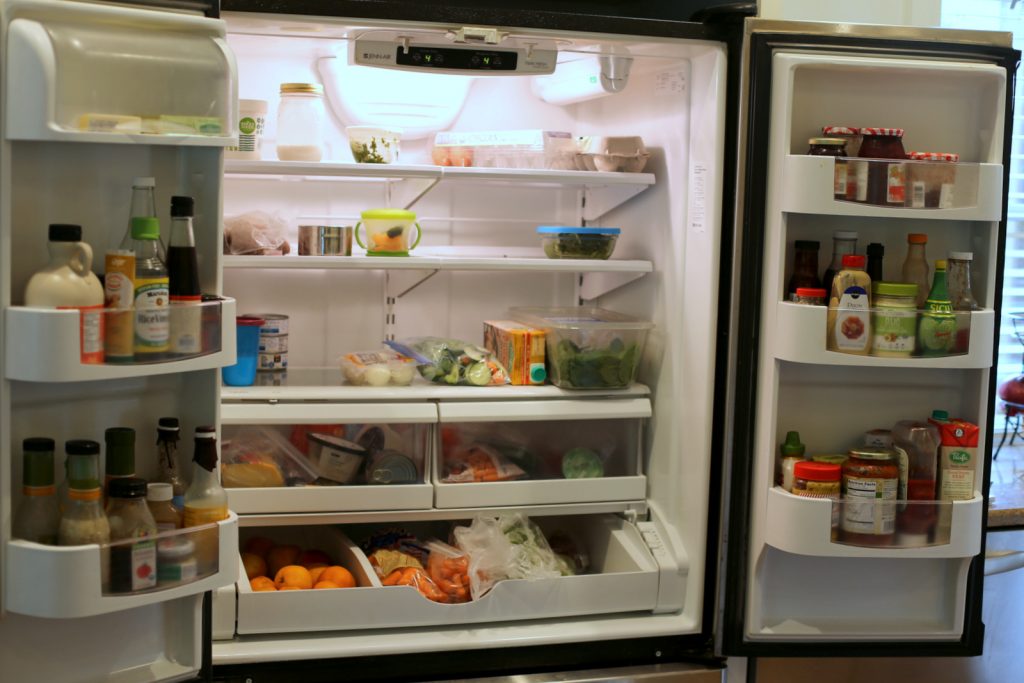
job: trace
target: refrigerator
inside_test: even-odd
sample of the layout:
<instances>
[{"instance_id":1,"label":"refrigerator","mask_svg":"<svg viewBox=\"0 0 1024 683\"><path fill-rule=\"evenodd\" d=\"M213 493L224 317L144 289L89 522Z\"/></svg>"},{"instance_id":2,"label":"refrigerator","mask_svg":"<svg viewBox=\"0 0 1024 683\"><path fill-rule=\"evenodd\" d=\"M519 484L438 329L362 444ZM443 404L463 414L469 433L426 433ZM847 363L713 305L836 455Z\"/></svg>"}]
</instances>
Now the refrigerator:
<instances>
[{"instance_id":1,"label":"refrigerator","mask_svg":"<svg viewBox=\"0 0 1024 683\"><path fill-rule=\"evenodd\" d=\"M514 673L606 669L605 678L723 680L725 656L975 655L982 651L981 572L1004 244L1013 79L1019 56L1005 34L763 21L714 7L691 19L619 4L426 7L397 2L276 3L230 0L205 8L32 1L3 3L4 141L0 156L3 387L0 399L3 582L0 651L4 677L67 681L254 680L439 680ZM186 455L194 426L216 424L224 469L236 445L256 438L274 454L306 448L300 436L314 432L357 441L368 433L404 450L417 473L403 485L229 487L230 519L218 524L216 568L195 582L125 596L103 592L103 548L43 546L12 538L12 516L21 499L21 441L31 436L98 439L109 425L136 428L138 474L156 474L155 423L166 414L181 417ZM137 176L155 177L158 215L165 226L170 195L193 195L202 289L221 298L204 311L210 346L194 357L147 365L93 365L80 363L79 314L23 306L27 278L46 263L46 225L78 222L97 255L118 242L126 229L129 188ZM774 487L775 462L786 431L798 430L810 453L845 452L871 430L939 408L981 426L973 498L936 508L950 520L943 536L912 548L855 546L831 540L832 502L795 497ZM625 389L568 390L554 386L357 386L344 380L340 357L420 335L482 342L484 324L515 307L604 308L652 322L635 382ZM907 232L927 232L929 258L972 250L975 294L983 309L969 316L969 351L939 358L854 356L825 349L826 309L784 301L796 239L822 242L822 269L836 229L886 246L885 275L898 278ZM564 538L588 569L575 575L500 582L480 600L454 605L427 601L411 586L384 586L369 561L369 540L389 532L441 538L476 518L520 513L549 536ZM834 199L835 159L804 154L823 125L901 126L909 149L960 153L950 205L943 208L883 207ZM485 133L523 131L643 140L646 162L640 172L587 170L586 159L523 147L475 148L473 165L435 165L435 134L449 131L479 142ZM514 481L453 482L452 445L481 438L526 445L550 460L580 446L601 453L604 477L569 479L545 460L538 476ZM322 551L352 572L353 589L254 592L240 551L255 538ZM300 226L355 226L369 209L413 210L421 237L408 256L298 255ZM279 161L277 108L282 83L321 84L325 122L322 161ZM236 363L235 314L278 320L276 348L252 386L225 386L219 368ZM545 258L538 225L621 228L611 260ZM399 158L389 164L356 163L345 129L356 124L403 128ZM225 234L255 222L287 241L287 254L225 254ZM238 140L239 99L267 101L257 159L224 153Z\"/></svg>"}]
</instances>

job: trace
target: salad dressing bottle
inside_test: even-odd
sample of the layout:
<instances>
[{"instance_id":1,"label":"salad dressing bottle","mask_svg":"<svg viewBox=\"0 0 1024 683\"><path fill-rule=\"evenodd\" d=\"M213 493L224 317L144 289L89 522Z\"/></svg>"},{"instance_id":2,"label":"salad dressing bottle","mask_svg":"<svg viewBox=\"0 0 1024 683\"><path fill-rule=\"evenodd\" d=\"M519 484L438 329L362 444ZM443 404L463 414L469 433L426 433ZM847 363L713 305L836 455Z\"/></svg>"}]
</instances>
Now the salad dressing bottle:
<instances>
[{"instance_id":1,"label":"salad dressing bottle","mask_svg":"<svg viewBox=\"0 0 1024 683\"><path fill-rule=\"evenodd\" d=\"M842 261L843 269L838 272L834 279L828 306L827 323L827 350L866 356L871 351L871 279L865 271L865 259L864 255L846 254Z\"/></svg>"}]
</instances>

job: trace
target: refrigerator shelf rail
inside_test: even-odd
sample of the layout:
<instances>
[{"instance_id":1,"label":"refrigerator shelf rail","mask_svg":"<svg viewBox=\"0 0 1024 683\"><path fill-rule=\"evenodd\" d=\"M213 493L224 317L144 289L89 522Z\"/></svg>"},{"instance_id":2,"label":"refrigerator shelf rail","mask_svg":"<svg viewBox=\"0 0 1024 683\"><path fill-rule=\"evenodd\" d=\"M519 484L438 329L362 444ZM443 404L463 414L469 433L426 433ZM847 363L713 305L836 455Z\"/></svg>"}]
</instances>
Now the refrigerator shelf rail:
<instances>
[{"instance_id":1,"label":"refrigerator shelf rail","mask_svg":"<svg viewBox=\"0 0 1024 683\"><path fill-rule=\"evenodd\" d=\"M586 259L550 259L542 256L528 257L421 255L405 257L321 256L224 256L223 261L224 268L269 269L363 270L410 270L556 272L577 273L597 272L622 273L651 273L654 265L650 261L617 259L602 260Z\"/></svg>"},{"instance_id":2,"label":"refrigerator shelf rail","mask_svg":"<svg viewBox=\"0 0 1024 683\"><path fill-rule=\"evenodd\" d=\"M1001 219L1003 168L1002 164L984 163L955 163L956 169L956 180L953 188L951 208L912 208L905 206L882 206L834 199L835 158L829 157L790 154L786 156L783 170L785 181L781 186L780 208L783 212L809 214L910 219L996 221ZM852 159L851 163L892 163ZM908 198L913 191L908 180L906 191Z\"/></svg>"},{"instance_id":3,"label":"refrigerator shelf rail","mask_svg":"<svg viewBox=\"0 0 1024 683\"><path fill-rule=\"evenodd\" d=\"M61 382L105 380L158 375L216 368L236 363L235 325L221 323L235 321L235 299L224 298L220 301L202 304L197 307L212 314L217 309L216 321L202 324L219 327L211 330L210 351L182 359L147 363L117 364L94 364L81 362L81 327L79 311L13 306L5 309L5 328L6 378L13 380L40 382ZM131 311L117 313L131 315Z\"/></svg>"},{"instance_id":4,"label":"refrigerator shelf rail","mask_svg":"<svg viewBox=\"0 0 1024 683\"><path fill-rule=\"evenodd\" d=\"M969 347L967 353L937 357L919 357L899 358L857 355L827 350L826 341L827 307L806 305L789 302L777 302L775 324L777 339L774 356L780 360L798 363L824 365L875 367L966 369L986 369L992 366L992 346L994 342L995 312L991 310L970 312Z\"/></svg>"},{"instance_id":5,"label":"refrigerator shelf rail","mask_svg":"<svg viewBox=\"0 0 1024 683\"><path fill-rule=\"evenodd\" d=\"M131 609L200 594L232 583L237 577L239 564L238 545L238 516L232 512L226 520L217 523L216 569L211 574L192 582L138 593L110 594L103 591L107 547L93 544L80 546L48 546L15 539L8 542L6 551L5 584L8 588L5 597L5 608L10 612L37 617L56 618L79 618ZM194 537L198 549L211 545L205 537L206 529L198 528L205 536L199 539L194 532L173 532Z\"/></svg>"},{"instance_id":6,"label":"refrigerator shelf rail","mask_svg":"<svg viewBox=\"0 0 1024 683\"><path fill-rule=\"evenodd\" d=\"M859 558L968 558L979 554L981 538L977 531L981 528L984 511L984 499L977 492L971 500L944 502L909 501L908 506L935 508L932 515L923 510L911 512L937 524L933 545L914 547L882 546L859 546L832 540L832 518L842 520L845 501L833 501L829 499L801 497L776 487L769 491L766 519L766 544L793 554L823 557ZM942 520L947 512L949 517L949 526L943 529ZM902 522L898 512L897 527Z\"/></svg>"}]
</instances>

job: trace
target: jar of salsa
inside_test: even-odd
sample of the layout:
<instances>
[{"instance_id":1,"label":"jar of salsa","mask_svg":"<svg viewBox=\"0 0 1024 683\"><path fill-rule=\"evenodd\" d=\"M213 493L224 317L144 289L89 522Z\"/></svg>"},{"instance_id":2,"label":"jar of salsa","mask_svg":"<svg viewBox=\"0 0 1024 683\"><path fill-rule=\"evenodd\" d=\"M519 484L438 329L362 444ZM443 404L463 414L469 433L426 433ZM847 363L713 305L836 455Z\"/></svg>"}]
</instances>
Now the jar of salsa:
<instances>
[{"instance_id":1,"label":"jar of salsa","mask_svg":"<svg viewBox=\"0 0 1024 683\"><path fill-rule=\"evenodd\" d=\"M858 169L858 201L880 206L904 206L906 201L906 190L905 167L904 163L885 163L873 161ZM907 159L902 140L904 130L899 128L860 128L863 138L858 157L868 159ZM862 176L866 183L866 192L862 191L860 183Z\"/></svg>"},{"instance_id":2,"label":"jar of salsa","mask_svg":"<svg viewBox=\"0 0 1024 683\"><path fill-rule=\"evenodd\" d=\"M847 189L848 167L845 159L847 155L846 142L843 138L834 138L822 137L809 139L809 148L807 154L814 156L828 156L835 157L834 168L834 199L846 199Z\"/></svg>"},{"instance_id":3,"label":"jar of salsa","mask_svg":"<svg viewBox=\"0 0 1024 683\"><path fill-rule=\"evenodd\" d=\"M843 508L841 519L841 542L852 545L865 546L891 546L895 538L897 494L899 479L898 454L892 449L873 447L862 447L849 451L849 456L842 468L842 486Z\"/></svg>"}]
</instances>

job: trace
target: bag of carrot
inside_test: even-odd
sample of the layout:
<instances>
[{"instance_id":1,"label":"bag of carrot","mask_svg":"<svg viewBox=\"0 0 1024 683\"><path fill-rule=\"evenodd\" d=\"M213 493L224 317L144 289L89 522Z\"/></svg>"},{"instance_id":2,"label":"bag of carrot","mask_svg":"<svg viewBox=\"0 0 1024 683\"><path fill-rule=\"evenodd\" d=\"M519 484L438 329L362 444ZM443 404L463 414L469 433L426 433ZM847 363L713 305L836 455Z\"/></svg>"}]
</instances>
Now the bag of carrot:
<instances>
[{"instance_id":1,"label":"bag of carrot","mask_svg":"<svg viewBox=\"0 0 1024 683\"><path fill-rule=\"evenodd\" d=\"M428 572L432 580L441 591L446 594L449 603L463 603L470 600L469 558L464 552L448 544L438 540L432 540L425 543L430 551L428 561Z\"/></svg>"}]
</instances>

